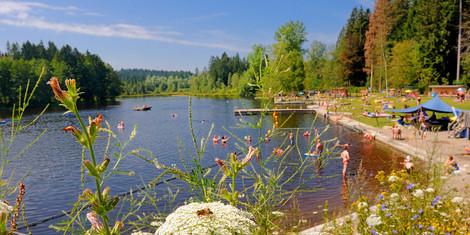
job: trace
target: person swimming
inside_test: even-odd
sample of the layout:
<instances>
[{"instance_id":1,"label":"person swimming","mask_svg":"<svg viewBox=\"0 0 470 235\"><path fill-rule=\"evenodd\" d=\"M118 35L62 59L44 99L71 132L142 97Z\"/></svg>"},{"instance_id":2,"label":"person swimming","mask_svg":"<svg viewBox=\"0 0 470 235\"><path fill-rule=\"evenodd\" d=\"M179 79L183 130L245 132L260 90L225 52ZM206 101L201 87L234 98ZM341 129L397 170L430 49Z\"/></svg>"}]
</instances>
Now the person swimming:
<instances>
[{"instance_id":1,"label":"person swimming","mask_svg":"<svg viewBox=\"0 0 470 235\"><path fill-rule=\"evenodd\" d=\"M214 134L213 141L214 143L218 143L221 137L220 136L218 137L215 135Z\"/></svg>"}]
</instances>

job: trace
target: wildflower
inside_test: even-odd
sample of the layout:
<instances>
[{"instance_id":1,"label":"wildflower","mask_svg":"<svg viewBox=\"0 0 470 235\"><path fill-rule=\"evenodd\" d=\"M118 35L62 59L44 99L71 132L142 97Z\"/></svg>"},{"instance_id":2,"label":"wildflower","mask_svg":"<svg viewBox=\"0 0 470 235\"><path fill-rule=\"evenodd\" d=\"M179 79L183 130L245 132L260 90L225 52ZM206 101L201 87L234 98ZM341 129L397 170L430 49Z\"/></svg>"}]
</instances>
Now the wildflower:
<instances>
[{"instance_id":1,"label":"wildflower","mask_svg":"<svg viewBox=\"0 0 470 235\"><path fill-rule=\"evenodd\" d=\"M370 215L366 220L366 222L369 226L374 227L379 225L382 224L381 218L374 214Z\"/></svg>"},{"instance_id":2,"label":"wildflower","mask_svg":"<svg viewBox=\"0 0 470 235\"><path fill-rule=\"evenodd\" d=\"M222 168L226 168L228 166L225 165L225 161L218 158L215 158L216 163Z\"/></svg>"},{"instance_id":3,"label":"wildflower","mask_svg":"<svg viewBox=\"0 0 470 235\"><path fill-rule=\"evenodd\" d=\"M97 215L95 211L93 211L86 214L87 218L90 222L92 225L91 230L98 232L104 228L102 223L98 220Z\"/></svg>"},{"instance_id":4,"label":"wildflower","mask_svg":"<svg viewBox=\"0 0 470 235\"><path fill-rule=\"evenodd\" d=\"M68 91L63 91L60 87L58 80L54 77L53 77L46 83L51 86L55 95L55 98L60 101L62 106L66 107L67 109L72 110L74 105L79 97L79 89L76 88L76 83L74 79L68 79L66 80L66 84Z\"/></svg>"},{"instance_id":5,"label":"wildflower","mask_svg":"<svg viewBox=\"0 0 470 235\"><path fill-rule=\"evenodd\" d=\"M271 213L276 217L281 217L285 215L283 212L278 211L275 211Z\"/></svg>"},{"instance_id":6,"label":"wildflower","mask_svg":"<svg viewBox=\"0 0 470 235\"><path fill-rule=\"evenodd\" d=\"M55 95L55 98L61 102L64 102L67 98L67 92L62 90L60 87L59 83L57 79L58 78L52 77L50 81L47 82L48 85L51 85L51 89L52 88Z\"/></svg>"},{"instance_id":7,"label":"wildflower","mask_svg":"<svg viewBox=\"0 0 470 235\"><path fill-rule=\"evenodd\" d=\"M391 213L386 213L387 218L388 217L391 217Z\"/></svg>"},{"instance_id":8,"label":"wildflower","mask_svg":"<svg viewBox=\"0 0 470 235\"><path fill-rule=\"evenodd\" d=\"M423 225L421 224L420 223L418 227L420 228L423 228Z\"/></svg>"},{"instance_id":9,"label":"wildflower","mask_svg":"<svg viewBox=\"0 0 470 235\"><path fill-rule=\"evenodd\" d=\"M394 175L391 175L388 179L389 182L394 182L398 181L398 177Z\"/></svg>"},{"instance_id":10,"label":"wildflower","mask_svg":"<svg viewBox=\"0 0 470 235\"><path fill-rule=\"evenodd\" d=\"M433 193L436 191L432 188L428 188L427 187L426 192Z\"/></svg>"},{"instance_id":11,"label":"wildflower","mask_svg":"<svg viewBox=\"0 0 470 235\"><path fill-rule=\"evenodd\" d=\"M390 196L390 198L395 199L399 198L399 195L396 193L392 193Z\"/></svg>"},{"instance_id":12,"label":"wildflower","mask_svg":"<svg viewBox=\"0 0 470 235\"><path fill-rule=\"evenodd\" d=\"M383 194L379 194L379 198L383 200L384 198Z\"/></svg>"},{"instance_id":13,"label":"wildflower","mask_svg":"<svg viewBox=\"0 0 470 235\"><path fill-rule=\"evenodd\" d=\"M413 219L417 219L419 216L420 215L415 215L414 214Z\"/></svg>"},{"instance_id":14,"label":"wildflower","mask_svg":"<svg viewBox=\"0 0 470 235\"><path fill-rule=\"evenodd\" d=\"M365 202L361 202L359 203L358 203L357 207L360 209L368 206L369 205Z\"/></svg>"},{"instance_id":15,"label":"wildflower","mask_svg":"<svg viewBox=\"0 0 470 235\"><path fill-rule=\"evenodd\" d=\"M407 188L408 190L412 189L415 185L413 183L409 183L407 186Z\"/></svg>"},{"instance_id":16,"label":"wildflower","mask_svg":"<svg viewBox=\"0 0 470 235\"><path fill-rule=\"evenodd\" d=\"M424 196L424 192L420 189L418 189L414 191L413 194L414 197L421 198Z\"/></svg>"},{"instance_id":17,"label":"wildflower","mask_svg":"<svg viewBox=\"0 0 470 235\"><path fill-rule=\"evenodd\" d=\"M440 196L436 196L433 200L433 204L432 205L434 206L438 203L441 198Z\"/></svg>"},{"instance_id":18,"label":"wildflower","mask_svg":"<svg viewBox=\"0 0 470 235\"><path fill-rule=\"evenodd\" d=\"M461 213L461 209L458 209L454 212L458 213Z\"/></svg>"},{"instance_id":19,"label":"wildflower","mask_svg":"<svg viewBox=\"0 0 470 235\"><path fill-rule=\"evenodd\" d=\"M464 200L463 199L462 197L454 197L451 201L451 202L456 203L460 203Z\"/></svg>"},{"instance_id":20,"label":"wildflower","mask_svg":"<svg viewBox=\"0 0 470 235\"><path fill-rule=\"evenodd\" d=\"M158 227L162 225L163 223L160 221L154 221L150 223L151 226Z\"/></svg>"},{"instance_id":21,"label":"wildflower","mask_svg":"<svg viewBox=\"0 0 470 235\"><path fill-rule=\"evenodd\" d=\"M433 226L430 226L428 229L432 231L434 231L435 230Z\"/></svg>"},{"instance_id":22,"label":"wildflower","mask_svg":"<svg viewBox=\"0 0 470 235\"><path fill-rule=\"evenodd\" d=\"M395 234L397 234L399 233L395 230L393 230L394 235Z\"/></svg>"},{"instance_id":23,"label":"wildflower","mask_svg":"<svg viewBox=\"0 0 470 235\"><path fill-rule=\"evenodd\" d=\"M384 212L386 208L385 204L381 204L381 207Z\"/></svg>"},{"instance_id":24,"label":"wildflower","mask_svg":"<svg viewBox=\"0 0 470 235\"><path fill-rule=\"evenodd\" d=\"M374 235L378 235L378 233L373 229L372 228L371 233Z\"/></svg>"},{"instance_id":25,"label":"wildflower","mask_svg":"<svg viewBox=\"0 0 470 235\"><path fill-rule=\"evenodd\" d=\"M424 211L421 209L417 211L419 212L418 213L420 214Z\"/></svg>"},{"instance_id":26,"label":"wildflower","mask_svg":"<svg viewBox=\"0 0 470 235\"><path fill-rule=\"evenodd\" d=\"M256 223L250 219L254 216L250 214L230 205L226 205L220 202L204 203L200 203L194 202L177 208L174 212L167 216L163 225L157 229L156 234L236 234L252 234L257 228ZM209 209L213 214L199 215L197 212L204 209Z\"/></svg>"},{"instance_id":27,"label":"wildflower","mask_svg":"<svg viewBox=\"0 0 470 235\"><path fill-rule=\"evenodd\" d=\"M258 149L254 149L251 145L249 148L249 151L245 157L242 161L241 164L244 165L248 164L257 150Z\"/></svg>"}]
</instances>

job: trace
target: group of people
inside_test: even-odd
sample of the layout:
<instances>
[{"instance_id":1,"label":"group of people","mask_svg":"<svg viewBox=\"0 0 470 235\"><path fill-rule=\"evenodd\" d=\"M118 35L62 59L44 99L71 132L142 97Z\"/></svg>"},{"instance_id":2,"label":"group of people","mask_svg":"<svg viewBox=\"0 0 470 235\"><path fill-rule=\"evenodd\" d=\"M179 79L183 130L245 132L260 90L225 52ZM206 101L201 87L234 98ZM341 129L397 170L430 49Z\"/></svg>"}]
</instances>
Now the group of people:
<instances>
[{"instance_id":1,"label":"group of people","mask_svg":"<svg viewBox=\"0 0 470 235\"><path fill-rule=\"evenodd\" d=\"M118 122L118 126L116 126L120 129L124 128L124 124L123 121L119 121L121 122Z\"/></svg>"},{"instance_id":2,"label":"group of people","mask_svg":"<svg viewBox=\"0 0 470 235\"><path fill-rule=\"evenodd\" d=\"M214 135L213 140L214 143L219 143L219 139L223 145L227 143L226 142L230 139L230 137L226 137L225 135L221 137L222 136L217 137L217 135Z\"/></svg>"}]
</instances>

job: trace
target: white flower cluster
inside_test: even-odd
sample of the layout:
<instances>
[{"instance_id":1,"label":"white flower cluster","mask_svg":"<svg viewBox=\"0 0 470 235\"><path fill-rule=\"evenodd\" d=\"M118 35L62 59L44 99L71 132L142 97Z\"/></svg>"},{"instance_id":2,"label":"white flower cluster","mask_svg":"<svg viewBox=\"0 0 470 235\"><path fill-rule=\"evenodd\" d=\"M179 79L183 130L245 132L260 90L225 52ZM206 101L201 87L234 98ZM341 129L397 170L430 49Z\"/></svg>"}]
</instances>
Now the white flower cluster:
<instances>
[{"instance_id":1,"label":"white flower cluster","mask_svg":"<svg viewBox=\"0 0 470 235\"><path fill-rule=\"evenodd\" d=\"M198 203L194 202L180 207L167 217L164 224L160 227L158 229L155 234L171 234L175 235L180 234L196 234L200 235L207 234L225 234L229 235L234 234L251 234L257 229L257 225L251 219L253 215L238 209L230 205L226 205L220 202L204 203ZM204 211L211 213L200 213Z\"/></svg>"},{"instance_id":2,"label":"white flower cluster","mask_svg":"<svg viewBox=\"0 0 470 235\"><path fill-rule=\"evenodd\" d=\"M381 218L375 214L371 214L366 220L366 222L369 226L374 227L379 225L382 224Z\"/></svg>"},{"instance_id":3,"label":"white flower cluster","mask_svg":"<svg viewBox=\"0 0 470 235\"><path fill-rule=\"evenodd\" d=\"M392 176L389 176L388 181L390 182L394 182L398 181L398 177L394 175L390 175Z\"/></svg>"},{"instance_id":4,"label":"white flower cluster","mask_svg":"<svg viewBox=\"0 0 470 235\"><path fill-rule=\"evenodd\" d=\"M463 199L462 197L454 197L451 201L451 202L456 203L460 203L464 200Z\"/></svg>"},{"instance_id":5,"label":"white flower cluster","mask_svg":"<svg viewBox=\"0 0 470 235\"><path fill-rule=\"evenodd\" d=\"M436 191L432 188L428 188L427 187L426 192L433 193Z\"/></svg>"},{"instance_id":6,"label":"white flower cluster","mask_svg":"<svg viewBox=\"0 0 470 235\"><path fill-rule=\"evenodd\" d=\"M412 193L414 197L421 198L425 195L424 194L423 190L419 189L416 190Z\"/></svg>"},{"instance_id":7,"label":"white flower cluster","mask_svg":"<svg viewBox=\"0 0 470 235\"><path fill-rule=\"evenodd\" d=\"M140 231L136 232L131 233L131 235L153 235L153 233L144 232Z\"/></svg>"},{"instance_id":8,"label":"white flower cluster","mask_svg":"<svg viewBox=\"0 0 470 235\"><path fill-rule=\"evenodd\" d=\"M367 202L362 202L358 203L357 207L360 208L358 209L364 208L368 206Z\"/></svg>"}]
</instances>

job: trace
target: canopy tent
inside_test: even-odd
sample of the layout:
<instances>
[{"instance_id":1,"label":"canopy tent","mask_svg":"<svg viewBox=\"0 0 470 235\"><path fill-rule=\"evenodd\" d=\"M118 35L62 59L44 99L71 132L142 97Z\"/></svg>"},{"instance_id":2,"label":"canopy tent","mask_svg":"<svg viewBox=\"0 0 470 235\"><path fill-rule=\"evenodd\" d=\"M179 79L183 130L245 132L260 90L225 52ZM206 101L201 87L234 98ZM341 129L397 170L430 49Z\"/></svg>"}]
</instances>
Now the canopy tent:
<instances>
[{"instance_id":1,"label":"canopy tent","mask_svg":"<svg viewBox=\"0 0 470 235\"><path fill-rule=\"evenodd\" d=\"M428 110L431 111L442 113L453 113L453 107L443 102L438 96L434 96L432 99L427 102L417 106L404 109L401 109L387 110L391 112L408 113L415 113L421 110L426 111ZM462 110L455 108L454 108L456 112L462 111L466 111L467 110Z\"/></svg>"}]
</instances>

